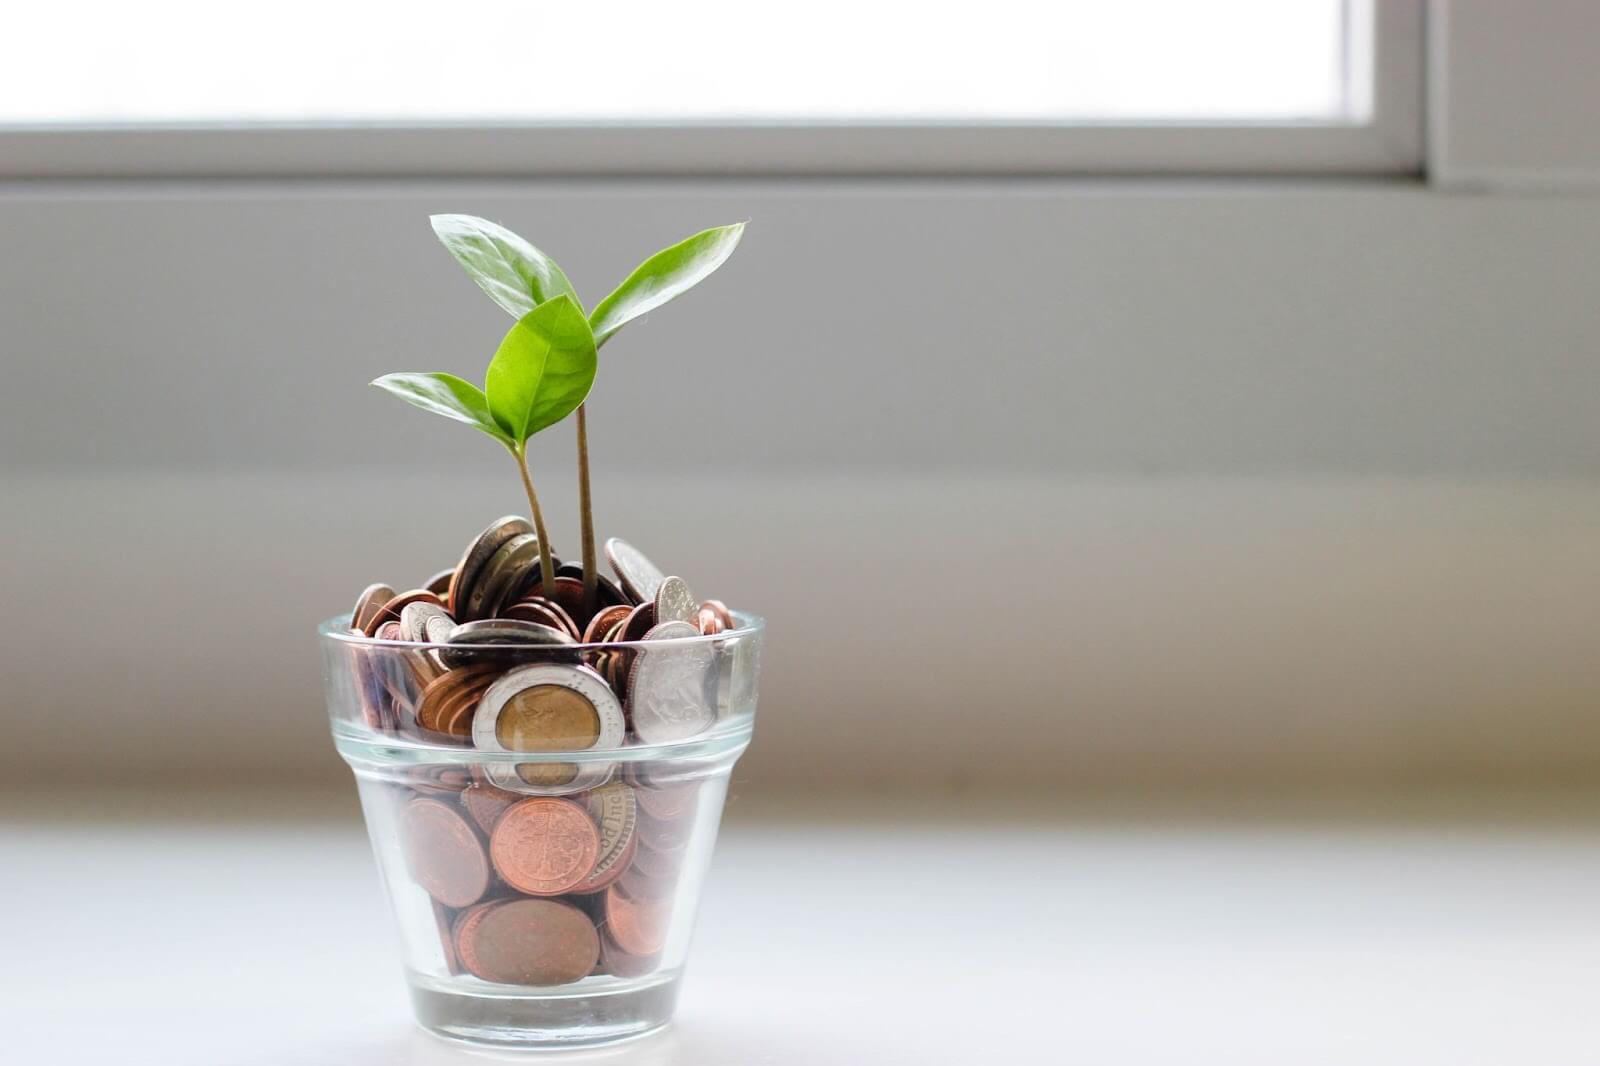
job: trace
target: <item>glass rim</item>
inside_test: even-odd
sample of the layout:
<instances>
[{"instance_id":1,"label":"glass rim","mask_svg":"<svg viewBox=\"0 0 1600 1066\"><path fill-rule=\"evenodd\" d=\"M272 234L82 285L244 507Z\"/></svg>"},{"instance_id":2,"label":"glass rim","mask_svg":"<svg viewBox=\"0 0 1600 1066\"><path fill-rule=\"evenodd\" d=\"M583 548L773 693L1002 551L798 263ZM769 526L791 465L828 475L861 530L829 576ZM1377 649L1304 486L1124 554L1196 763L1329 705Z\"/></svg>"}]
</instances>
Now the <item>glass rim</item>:
<instances>
[{"instance_id":1,"label":"glass rim","mask_svg":"<svg viewBox=\"0 0 1600 1066\"><path fill-rule=\"evenodd\" d=\"M369 637L350 628L351 615L347 613L334 616L320 623L317 630L319 637L347 646L398 651L468 649L479 652L551 654L555 652L614 651L621 649L643 650L710 645L733 638L760 637L766 629L765 618L745 611L729 610L738 625L719 633L647 640L542 644L516 642L494 643L487 642L465 643L410 641Z\"/></svg>"}]
</instances>

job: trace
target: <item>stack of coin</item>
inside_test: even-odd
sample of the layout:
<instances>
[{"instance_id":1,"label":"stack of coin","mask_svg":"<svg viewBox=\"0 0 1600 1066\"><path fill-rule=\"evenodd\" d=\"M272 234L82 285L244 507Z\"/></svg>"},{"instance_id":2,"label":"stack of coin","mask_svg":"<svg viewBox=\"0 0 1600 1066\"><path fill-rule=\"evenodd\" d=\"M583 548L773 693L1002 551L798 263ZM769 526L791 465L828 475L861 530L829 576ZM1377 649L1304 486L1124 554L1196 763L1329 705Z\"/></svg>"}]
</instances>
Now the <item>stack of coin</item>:
<instances>
[{"instance_id":1,"label":"stack of coin","mask_svg":"<svg viewBox=\"0 0 1600 1066\"><path fill-rule=\"evenodd\" d=\"M600 574L592 601L585 602L581 565L557 560L552 590L543 589L537 533L526 519L506 515L472 539L454 567L405 592L380 583L362 590L351 616L351 629L382 644L351 646L351 660L365 721L376 731L410 735L429 742L468 745L495 751L564 751L683 740L710 728L727 705L731 663L720 662L715 648L690 638L719 634L736 627L732 614L717 600L697 601L681 577L666 575L639 550L617 538L604 546L617 581ZM550 668L534 674L519 669L532 661ZM632 646L644 642L660 645L644 651ZM580 779L572 792L594 784Z\"/></svg>"},{"instance_id":2,"label":"stack of coin","mask_svg":"<svg viewBox=\"0 0 1600 1066\"><path fill-rule=\"evenodd\" d=\"M659 965L675 920L678 881L692 836L702 780L680 776L658 784L641 765L622 778L565 797L527 796L490 784L477 765L455 779L435 773L421 775L399 799L400 842L411 879L434 900L445 967L494 983L542 986L565 984L593 975L635 977L650 973Z\"/></svg>"}]
</instances>

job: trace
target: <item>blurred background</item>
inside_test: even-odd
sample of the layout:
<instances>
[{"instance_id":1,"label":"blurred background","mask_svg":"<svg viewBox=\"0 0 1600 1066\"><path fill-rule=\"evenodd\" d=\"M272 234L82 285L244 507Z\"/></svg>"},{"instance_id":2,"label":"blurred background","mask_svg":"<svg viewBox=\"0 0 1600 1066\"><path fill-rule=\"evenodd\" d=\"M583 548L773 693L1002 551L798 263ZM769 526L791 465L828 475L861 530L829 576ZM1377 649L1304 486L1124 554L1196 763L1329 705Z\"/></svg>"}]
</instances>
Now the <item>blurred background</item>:
<instances>
[{"instance_id":1,"label":"blurred background","mask_svg":"<svg viewBox=\"0 0 1600 1066\"><path fill-rule=\"evenodd\" d=\"M939 840L938 826L1045 835L1051 856L1086 840L1205 897L1240 889L1220 872L1283 852L1206 852L1335 831L1332 854L1407 829L1396 854L1426 853L1469 826L1503 834L1418 874L1420 885L1479 887L1462 927L1555 907L1551 926L1488 933L1496 944L1576 952L1547 967L1524 951L1517 986L1544 991L1538 1062L1570 1051L1562 1034L1584 1032L1551 974L1580 973L1600 928L1560 902L1600 887L1600 11L1576 0L990 1L982 15L954 7L815 2L802 11L707 0L562 10L499 2L444 10L368 3L280 3L258 14L177 0L137 7L78 1L8 11L0 48L0 581L12 623L0 644L0 772L15 797L8 825L43 849L35 866L76 862L55 830L95 841L108 803L146 855L210 845L164 834L198 816L182 795L284 840L321 840L367 891L355 831L328 827L354 816L348 773L333 754L313 636L364 584L410 587L450 564L491 517L523 508L511 461L490 443L366 386L388 370L444 369L477 378L504 321L437 246L426 217L461 211L499 220L555 256L591 305L652 250L713 224L751 225L733 262L669 308L607 345L589 408L600 536L624 535L703 594L761 613L771 623L755 744L735 772L731 859L739 841L770 840L775 825ZM1428 925L1432 887L1411 912L1366 911L1336 887L1329 909L1279 917L1336 941L1374 916L1401 940ZM557 549L577 542L569 434L533 450ZM1330 1019L1341 994L1320 988L1300 1021L1254 1034L1264 1057ZM684 1050L710 1062L728 1051L715 1009L689 1010ZM1351 1047L1444 1053L1398 1017ZM1513 991L1496 984L1415 1009L1468 1015ZM726 977L760 968L746 955L719 955L714 894L701 920ZM1368 885L1395 869L1380 849L1333 874ZM1101 833L1132 832L1151 851L1130 860ZM1388 965L1399 990L1439 957ZM346 1047L309 1034L295 1062ZM1511 853L1533 882L1495 882Z\"/></svg>"}]
</instances>

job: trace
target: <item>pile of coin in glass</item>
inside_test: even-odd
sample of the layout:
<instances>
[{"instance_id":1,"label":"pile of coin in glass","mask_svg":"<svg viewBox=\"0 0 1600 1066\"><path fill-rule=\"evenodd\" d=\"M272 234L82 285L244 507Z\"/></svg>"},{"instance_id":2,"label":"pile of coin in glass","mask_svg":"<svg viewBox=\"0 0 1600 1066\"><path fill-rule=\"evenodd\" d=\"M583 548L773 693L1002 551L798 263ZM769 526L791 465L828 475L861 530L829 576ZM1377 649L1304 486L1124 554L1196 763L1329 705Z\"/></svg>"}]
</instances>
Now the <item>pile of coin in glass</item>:
<instances>
[{"instance_id":1,"label":"pile of coin in glass","mask_svg":"<svg viewBox=\"0 0 1600 1066\"><path fill-rule=\"evenodd\" d=\"M581 565L557 561L553 591L543 589L537 537L528 521L511 515L493 523L469 544L456 567L437 574L422 587L401 593L381 583L363 590L352 613L352 628L378 640L450 644L451 648L372 650L353 659L363 711L371 728L437 743L465 743L489 751L563 751L682 740L708 729L728 707L731 663L719 663L713 646L664 643L660 653L643 653L635 648L563 650L568 645L671 641L721 633L735 624L727 608L717 600L697 601L682 578L666 575L638 550L616 538L604 548L618 581L599 575L592 602L585 606Z\"/></svg>"},{"instance_id":2,"label":"pile of coin in glass","mask_svg":"<svg viewBox=\"0 0 1600 1066\"><path fill-rule=\"evenodd\" d=\"M399 808L400 840L412 879L433 898L446 965L452 974L467 973L489 982L537 986L568 984L596 973L635 978L655 970L668 936L679 871L692 834L700 781L680 779L666 786L646 784L640 773L563 797L530 797L473 779L470 773L455 781L439 780L422 789Z\"/></svg>"},{"instance_id":3,"label":"pile of coin in glass","mask_svg":"<svg viewBox=\"0 0 1600 1066\"><path fill-rule=\"evenodd\" d=\"M710 729L731 703L734 660L698 638L732 629L735 620L719 601L696 601L683 579L665 574L633 546L613 538L604 548L617 580L601 575L587 604L580 566L556 560L554 589L544 589L536 533L526 520L510 515L496 521L470 542L457 565L410 592L375 584L361 593L350 619L354 631L387 643L351 646L363 716L371 728L443 745L503 754L477 761L442 761L415 767L397 792L399 839L410 878L433 899L448 968L499 983L545 986L568 983L598 972L635 977L655 969L667 935L680 863L689 844L700 781L673 775L667 763L550 756L688 739ZM507 759L518 751L544 753L545 761Z\"/></svg>"}]
</instances>

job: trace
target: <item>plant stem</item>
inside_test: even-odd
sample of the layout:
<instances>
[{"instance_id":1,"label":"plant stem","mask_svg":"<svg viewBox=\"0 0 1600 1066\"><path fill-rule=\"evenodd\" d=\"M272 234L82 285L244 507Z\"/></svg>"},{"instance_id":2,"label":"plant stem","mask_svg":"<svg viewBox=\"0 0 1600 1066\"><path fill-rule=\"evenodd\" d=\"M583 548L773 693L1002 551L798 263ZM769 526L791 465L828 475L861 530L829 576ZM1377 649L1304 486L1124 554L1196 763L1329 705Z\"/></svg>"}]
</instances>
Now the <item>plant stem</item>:
<instances>
[{"instance_id":1,"label":"plant stem","mask_svg":"<svg viewBox=\"0 0 1600 1066\"><path fill-rule=\"evenodd\" d=\"M583 574L583 612L592 612L595 604L598 576L590 482L586 420L586 404L580 404L577 410L576 426L577 440L579 501L581 524L581 535Z\"/></svg>"},{"instance_id":2,"label":"plant stem","mask_svg":"<svg viewBox=\"0 0 1600 1066\"><path fill-rule=\"evenodd\" d=\"M518 463L526 494L530 507L538 541L543 595L547 598L554 598L555 575L552 557L542 513L528 467L525 444L512 451Z\"/></svg>"}]
</instances>

